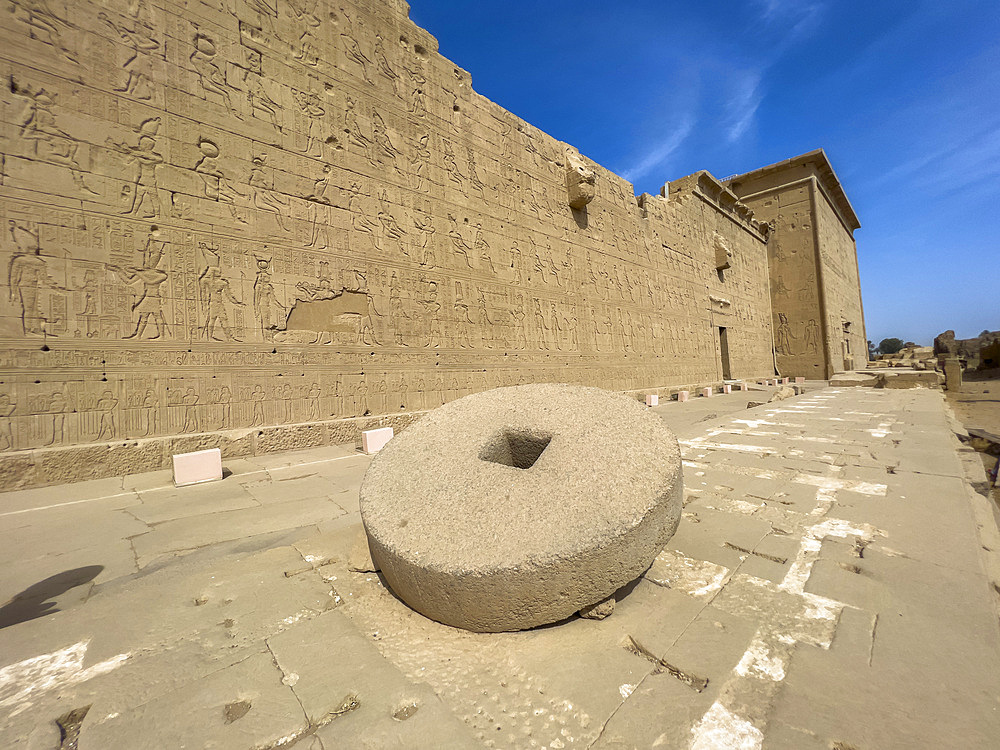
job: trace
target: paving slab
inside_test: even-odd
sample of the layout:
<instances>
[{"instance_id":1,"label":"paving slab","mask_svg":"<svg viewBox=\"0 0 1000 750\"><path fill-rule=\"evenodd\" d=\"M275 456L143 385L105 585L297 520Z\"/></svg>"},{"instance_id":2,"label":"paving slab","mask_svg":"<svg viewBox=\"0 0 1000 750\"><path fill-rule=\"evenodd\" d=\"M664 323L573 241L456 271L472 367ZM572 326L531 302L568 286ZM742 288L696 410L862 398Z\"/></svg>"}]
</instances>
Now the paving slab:
<instances>
[{"instance_id":1,"label":"paving slab","mask_svg":"<svg viewBox=\"0 0 1000 750\"><path fill-rule=\"evenodd\" d=\"M350 571L349 559L360 528L356 494L369 460L347 445L226 462L231 474L213 487L172 488L161 473L0 496L3 596L11 597L61 572L104 566L96 576L34 602L36 618L10 607L10 624L0 623L0 746L58 748L57 716L90 705L81 727L79 748L132 747L461 748L733 748L789 750L964 747L993 748L1000 733L1000 637L997 509L975 491L941 395L930 390L826 389L752 409L735 394L652 408L684 441L685 508L678 532L640 579L615 593L615 613L603 620L572 619L522 633L472 634L425 619L396 598L377 573Z\"/></svg>"}]
</instances>

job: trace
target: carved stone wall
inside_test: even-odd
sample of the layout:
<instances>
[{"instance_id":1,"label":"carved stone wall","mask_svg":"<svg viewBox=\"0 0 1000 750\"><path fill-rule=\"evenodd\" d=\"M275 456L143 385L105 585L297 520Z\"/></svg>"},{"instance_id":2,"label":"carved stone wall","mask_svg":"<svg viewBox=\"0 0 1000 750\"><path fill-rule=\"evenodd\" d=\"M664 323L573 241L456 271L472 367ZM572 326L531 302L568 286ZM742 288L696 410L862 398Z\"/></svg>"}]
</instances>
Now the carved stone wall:
<instances>
[{"instance_id":1,"label":"carved stone wall","mask_svg":"<svg viewBox=\"0 0 1000 750\"><path fill-rule=\"evenodd\" d=\"M159 468L177 451L220 444L229 456L342 441L368 418L396 422L460 396L505 384L560 381L628 391L721 379L720 328L726 328L732 377L766 376L772 369L770 303L767 293L766 227L706 172L672 183L662 196L633 197L633 186L472 91L470 75L437 54L435 39L409 21L404 2L115 0L64 4L14 0L0 32L2 134L0 164L1 261L7 270L0 283L0 485L8 487ZM719 247L732 264L718 267Z\"/></svg>"},{"instance_id":2,"label":"carved stone wall","mask_svg":"<svg viewBox=\"0 0 1000 750\"><path fill-rule=\"evenodd\" d=\"M821 185L817 184L817 212L820 254L823 270L823 282L826 300L829 357L836 371L867 367L868 352L861 296L856 247L852 232L844 223L823 190Z\"/></svg>"},{"instance_id":3,"label":"carved stone wall","mask_svg":"<svg viewBox=\"0 0 1000 750\"><path fill-rule=\"evenodd\" d=\"M779 371L784 375L824 379L837 372L866 366L867 352L856 248L853 232L860 225L824 153L819 150L728 179L726 183L755 213L755 217L774 226L767 245L773 320L775 357Z\"/></svg>"}]
</instances>

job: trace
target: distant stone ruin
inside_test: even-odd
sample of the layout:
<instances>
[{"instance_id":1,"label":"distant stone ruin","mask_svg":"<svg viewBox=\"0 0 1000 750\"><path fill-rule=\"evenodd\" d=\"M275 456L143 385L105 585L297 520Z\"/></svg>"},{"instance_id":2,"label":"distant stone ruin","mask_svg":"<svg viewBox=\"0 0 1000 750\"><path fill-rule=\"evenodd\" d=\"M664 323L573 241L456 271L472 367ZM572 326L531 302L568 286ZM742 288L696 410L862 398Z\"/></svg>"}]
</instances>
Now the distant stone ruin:
<instances>
[{"instance_id":1,"label":"distant stone ruin","mask_svg":"<svg viewBox=\"0 0 1000 750\"><path fill-rule=\"evenodd\" d=\"M1000 331L992 331L984 330L976 338L968 339L956 339L954 330L948 330L935 337L933 351L936 356L952 356L960 358L965 364L968 369L990 369L1000 367Z\"/></svg>"}]
</instances>

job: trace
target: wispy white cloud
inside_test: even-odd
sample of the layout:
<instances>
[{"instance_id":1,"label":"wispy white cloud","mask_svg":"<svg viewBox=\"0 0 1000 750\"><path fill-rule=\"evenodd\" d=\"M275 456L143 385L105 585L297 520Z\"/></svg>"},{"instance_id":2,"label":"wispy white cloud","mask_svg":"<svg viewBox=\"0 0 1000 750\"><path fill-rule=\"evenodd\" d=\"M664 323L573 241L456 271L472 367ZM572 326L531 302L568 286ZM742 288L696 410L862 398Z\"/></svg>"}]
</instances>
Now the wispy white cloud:
<instances>
[{"instance_id":1,"label":"wispy white cloud","mask_svg":"<svg viewBox=\"0 0 1000 750\"><path fill-rule=\"evenodd\" d=\"M760 11L761 22L772 28L782 27L779 55L783 52L785 47L809 35L818 28L818 23L826 8L824 2L807 2L803 0L754 0Z\"/></svg>"},{"instance_id":2,"label":"wispy white cloud","mask_svg":"<svg viewBox=\"0 0 1000 750\"><path fill-rule=\"evenodd\" d=\"M625 179L633 183L664 163L673 153L677 151L693 130L695 123L695 118L691 113L684 115L676 127L654 148L647 153L630 167L623 170L622 175Z\"/></svg>"},{"instance_id":3,"label":"wispy white cloud","mask_svg":"<svg viewBox=\"0 0 1000 750\"><path fill-rule=\"evenodd\" d=\"M756 114L763 98L760 89L764 70L754 70L745 72L741 77L735 92L728 103L729 120L726 130L726 139L728 143L733 143L739 140L747 131L755 120Z\"/></svg>"},{"instance_id":4,"label":"wispy white cloud","mask_svg":"<svg viewBox=\"0 0 1000 750\"><path fill-rule=\"evenodd\" d=\"M804 2L800 0L755 0L763 24L776 31L777 39L766 45L767 53L753 69L744 71L739 75L735 93L731 97L726 107L728 114L725 126L725 140L731 144L740 140L752 127L764 96L765 80L768 71L785 55L789 48L813 34L818 29L820 20L825 10L825 4L820 2Z\"/></svg>"}]
</instances>

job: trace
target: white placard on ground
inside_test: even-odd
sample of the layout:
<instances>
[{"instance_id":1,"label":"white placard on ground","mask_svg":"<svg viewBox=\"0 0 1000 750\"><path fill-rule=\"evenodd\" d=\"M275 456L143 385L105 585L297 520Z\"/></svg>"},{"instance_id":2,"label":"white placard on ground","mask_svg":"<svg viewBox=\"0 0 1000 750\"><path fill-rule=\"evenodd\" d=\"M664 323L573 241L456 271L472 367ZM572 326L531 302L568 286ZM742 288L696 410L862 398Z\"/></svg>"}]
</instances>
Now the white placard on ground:
<instances>
[{"instance_id":1,"label":"white placard on ground","mask_svg":"<svg viewBox=\"0 0 1000 750\"><path fill-rule=\"evenodd\" d=\"M222 470L221 451L218 447L204 450L173 455L174 486L183 486L222 479Z\"/></svg>"},{"instance_id":2,"label":"white placard on ground","mask_svg":"<svg viewBox=\"0 0 1000 750\"><path fill-rule=\"evenodd\" d=\"M393 436L393 427L385 427L362 431L362 449L367 454L372 454L376 453L384 447Z\"/></svg>"}]
</instances>

